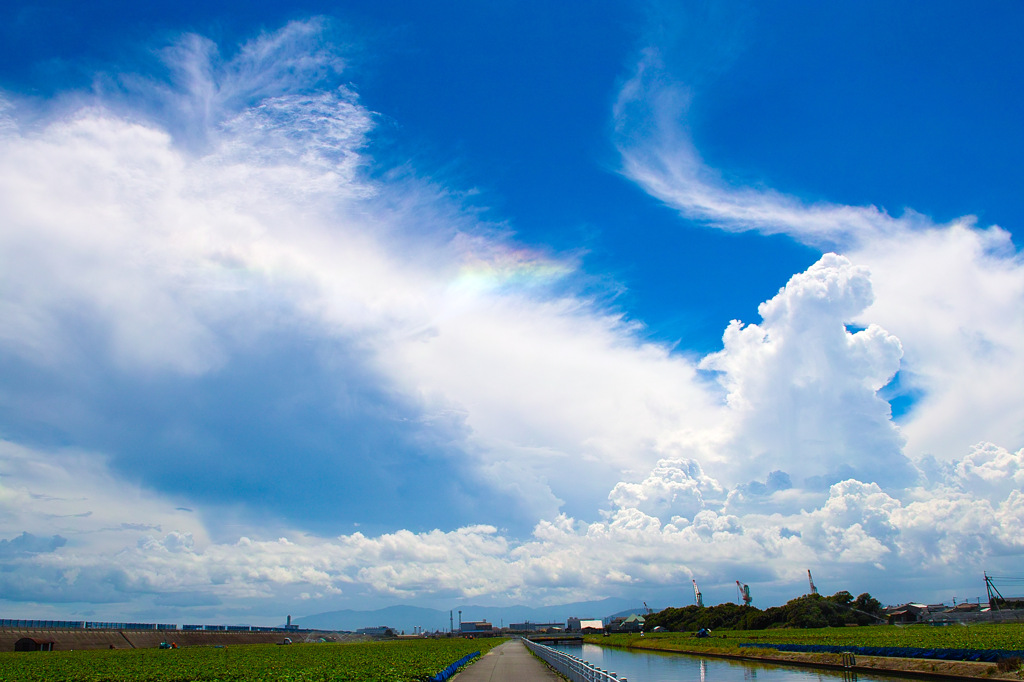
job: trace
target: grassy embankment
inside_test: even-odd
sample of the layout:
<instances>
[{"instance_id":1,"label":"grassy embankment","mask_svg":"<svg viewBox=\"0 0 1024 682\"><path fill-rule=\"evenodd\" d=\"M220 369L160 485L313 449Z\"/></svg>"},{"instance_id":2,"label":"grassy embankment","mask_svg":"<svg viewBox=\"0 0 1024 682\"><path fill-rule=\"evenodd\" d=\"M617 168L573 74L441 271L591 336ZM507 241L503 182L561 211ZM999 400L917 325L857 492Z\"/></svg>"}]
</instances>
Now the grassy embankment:
<instances>
[{"instance_id":1,"label":"grassy embankment","mask_svg":"<svg viewBox=\"0 0 1024 682\"><path fill-rule=\"evenodd\" d=\"M585 641L595 644L628 648L764 660L792 664L831 667L841 667L841 656L837 654L792 653L739 647L741 643L778 643L897 647L954 648L1024 650L1024 624L980 624L967 626L958 625L943 627L913 626L906 627L880 626L804 629L778 629L747 631L716 631L712 638L695 638L689 633L652 633L643 635L586 636ZM1020 671L999 671L995 664L946 661L856 656L857 669L919 675L938 675L958 677L1016 679L1021 677Z\"/></svg>"}]
</instances>

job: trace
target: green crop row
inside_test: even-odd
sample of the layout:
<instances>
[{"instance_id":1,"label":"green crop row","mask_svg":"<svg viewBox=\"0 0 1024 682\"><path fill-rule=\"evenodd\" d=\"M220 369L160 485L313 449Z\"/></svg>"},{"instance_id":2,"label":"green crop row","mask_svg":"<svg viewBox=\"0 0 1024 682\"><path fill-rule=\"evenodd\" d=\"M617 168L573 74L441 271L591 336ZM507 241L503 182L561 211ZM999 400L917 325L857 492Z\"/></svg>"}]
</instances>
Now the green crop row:
<instances>
[{"instance_id":1,"label":"green crop row","mask_svg":"<svg viewBox=\"0 0 1024 682\"><path fill-rule=\"evenodd\" d=\"M284 646L258 644L223 647L192 647L176 649L150 649L0 653L0 682L66 681L73 682L120 682L151 681L182 682L319 682L323 681L394 682L422 682L474 650L486 653L504 639L414 639L382 642L299 644Z\"/></svg>"}]
</instances>

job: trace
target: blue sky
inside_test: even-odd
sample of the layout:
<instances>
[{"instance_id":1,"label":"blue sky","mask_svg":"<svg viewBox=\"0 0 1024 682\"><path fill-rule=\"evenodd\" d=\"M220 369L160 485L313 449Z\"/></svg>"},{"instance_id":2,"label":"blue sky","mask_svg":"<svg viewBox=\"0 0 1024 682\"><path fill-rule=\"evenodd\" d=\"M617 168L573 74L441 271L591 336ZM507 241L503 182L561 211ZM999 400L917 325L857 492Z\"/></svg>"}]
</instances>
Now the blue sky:
<instances>
[{"instance_id":1,"label":"blue sky","mask_svg":"<svg viewBox=\"0 0 1024 682\"><path fill-rule=\"evenodd\" d=\"M441 8L411 3L200 3L8 3L0 12L0 306L0 507L3 610L11 616L274 623L288 614L410 603L449 609L460 604L557 603L624 595L664 606L688 604L690 578L699 580L708 602L732 599L736 578L750 584L761 607L801 594L808 567L823 591L871 592L886 602L977 597L982 571L1011 573L1024 536L1024 407L1016 390L1024 376L1024 270L1019 253L1024 61L1013 46L1024 21L1018 5L745 3L450 3Z\"/></svg>"}]
</instances>

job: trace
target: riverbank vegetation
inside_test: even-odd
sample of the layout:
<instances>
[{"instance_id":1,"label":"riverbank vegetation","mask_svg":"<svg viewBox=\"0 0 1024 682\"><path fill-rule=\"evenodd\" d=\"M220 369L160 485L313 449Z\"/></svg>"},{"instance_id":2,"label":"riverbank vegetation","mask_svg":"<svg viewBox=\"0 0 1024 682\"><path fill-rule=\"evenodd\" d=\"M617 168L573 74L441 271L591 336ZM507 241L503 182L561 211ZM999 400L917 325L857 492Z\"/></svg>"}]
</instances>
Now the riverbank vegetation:
<instances>
[{"instance_id":1,"label":"riverbank vegetation","mask_svg":"<svg viewBox=\"0 0 1024 682\"><path fill-rule=\"evenodd\" d=\"M590 643L642 649L750 656L752 650L738 646L743 643L812 644L843 646L908 647L968 649L995 649L1016 650L1024 648L1024 624L1017 623L999 624L953 625L942 627L934 627L925 625L845 627L802 629L779 628L768 630L712 630L712 637L698 638L689 633L616 634L606 637L595 635L584 638Z\"/></svg>"},{"instance_id":2,"label":"riverbank vegetation","mask_svg":"<svg viewBox=\"0 0 1024 682\"><path fill-rule=\"evenodd\" d=\"M673 632L688 632L703 629L758 630L772 628L810 628L841 627L847 625L866 625L884 622L881 604L868 593L863 593L855 598L846 590L827 597L815 594L807 595L791 600L784 605L763 610L751 606L729 603L708 607L689 606L681 608L669 608L645 618L645 629L649 631L659 626Z\"/></svg>"}]
</instances>

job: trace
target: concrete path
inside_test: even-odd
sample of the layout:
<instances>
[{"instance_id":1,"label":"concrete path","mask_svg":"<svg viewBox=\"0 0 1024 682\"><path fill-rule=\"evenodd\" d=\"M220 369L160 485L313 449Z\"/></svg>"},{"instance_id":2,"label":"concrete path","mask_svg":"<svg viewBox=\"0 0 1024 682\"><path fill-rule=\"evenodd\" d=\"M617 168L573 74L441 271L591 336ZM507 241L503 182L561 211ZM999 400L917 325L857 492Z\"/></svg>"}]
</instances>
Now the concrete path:
<instances>
[{"instance_id":1,"label":"concrete path","mask_svg":"<svg viewBox=\"0 0 1024 682\"><path fill-rule=\"evenodd\" d=\"M520 640L512 640L493 649L467 668L451 679L456 682L545 682L549 681L562 682L565 681L532 654Z\"/></svg>"}]
</instances>

